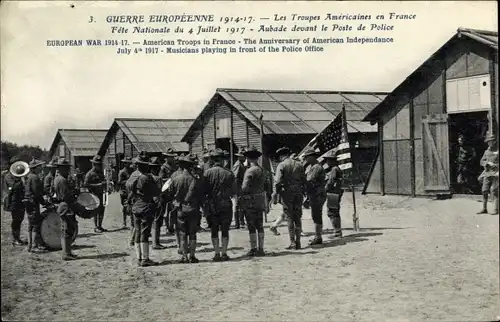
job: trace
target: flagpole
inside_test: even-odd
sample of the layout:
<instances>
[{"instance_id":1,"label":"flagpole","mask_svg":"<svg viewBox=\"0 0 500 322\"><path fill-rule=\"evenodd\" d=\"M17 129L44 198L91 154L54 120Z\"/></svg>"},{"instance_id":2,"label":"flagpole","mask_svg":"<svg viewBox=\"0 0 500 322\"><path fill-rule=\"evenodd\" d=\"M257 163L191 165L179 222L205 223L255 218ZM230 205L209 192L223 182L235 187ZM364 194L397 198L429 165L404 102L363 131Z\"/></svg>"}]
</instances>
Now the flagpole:
<instances>
[{"instance_id":1,"label":"flagpole","mask_svg":"<svg viewBox=\"0 0 500 322\"><path fill-rule=\"evenodd\" d=\"M260 147L262 155L261 154L260 162L260 166L264 169L264 139L263 130L264 132L263 125L263 116L262 111L261 111L259 119L260 131ZM264 220L266 224L267 222L267 211L264 211ZM267 177L267 172L266 175Z\"/></svg>"},{"instance_id":2,"label":"flagpole","mask_svg":"<svg viewBox=\"0 0 500 322\"><path fill-rule=\"evenodd\" d=\"M357 212L356 199L354 187L353 182L353 175L354 161L351 157L351 160L352 166L350 172L351 172L350 181L350 189L352 193L353 211L352 220L353 218L353 230L356 232L360 231L359 230L359 218ZM347 133L347 123L345 107L344 102L342 102L342 112L341 110L343 122L342 127L343 125L344 129L345 133ZM351 147L350 150L352 150Z\"/></svg>"}]
</instances>

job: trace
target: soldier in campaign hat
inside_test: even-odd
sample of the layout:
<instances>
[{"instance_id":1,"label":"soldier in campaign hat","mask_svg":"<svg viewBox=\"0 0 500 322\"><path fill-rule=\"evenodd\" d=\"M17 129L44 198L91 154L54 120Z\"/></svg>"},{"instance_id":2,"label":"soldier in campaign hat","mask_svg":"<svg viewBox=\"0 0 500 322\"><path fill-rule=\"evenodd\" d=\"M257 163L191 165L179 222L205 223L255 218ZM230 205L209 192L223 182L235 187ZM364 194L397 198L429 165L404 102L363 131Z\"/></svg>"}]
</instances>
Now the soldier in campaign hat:
<instances>
[{"instance_id":1,"label":"soldier in campaign hat","mask_svg":"<svg viewBox=\"0 0 500 322\"><path fill-rule=\"evenodd\" d=\"M238 158L236 162L234 163L232 171L234 176L235 176L237 193L235 200L234 220L235 224L235 228L238 229L245 226L244 214L241 205L240 194L241 196L241 189L243 181L244 174L247 168L249 167L245 164L246 158L244 154L246 150L245 147L241 147L237 153L235 154Z\"/></svg>"},{"instance_id":2,"label":"soldier in campaign hat","mask_svg":"<svg viewBox=\"0 0 500 322\"><path fill-rule=\"evenodd\" d=\"M341 198L343 194L342 185L343 176L342 171L338 165L336 150L331 150L323 156L328 166L326 170L326 181L325 188L327 195L327 206L328 212L327 214L331 222L333 229L333 237L342 237L340 209Z\"/></svg>"},{"instance_id":3,"label":"soldier in campaign hat","mask_svg":"<svg viewBox=\"0 0 500 322\"><path fill-rule=\"evenodd\" d=\"M226 156L222 150L216 149L212 154L213 166L204 173L204 190L205 210L210 213L211 221L211 237L215 252L214 261L225 261L230 259L227 254L227 250L229 239L229 229L232 219L232 203L231 199L236 193L236 181L233 173L227 169L223 167L223 162ZM221 233L222 248L220 248L219 237L219 229Z\"/></svg>"},{"instance_id":4,"label":"soldier in campaign hat","mask_svg":"<svg viewBox=\"0 0 500 322\"><path fill-rule=\"evenodd\" d=\"M127 218L129 215L127 204L127 198L126 183L133 171L134 171L132 163L132 158L128 156L121 160L120 161L124 167L119 171L118 176L118 186L122 208L123 229L128 229L127 224Z\"/></svg>"},{"instance_id":5,"label":"soldier in campaign hat","mask_svg":"<svg viewBox=\"0 0 500 322\"><path fill-rule=\"evenodd\" d=\"M177 162L178 154L173 148L168 148L166 152L162 153L165 157L165 163L161 166L159 175L164 185L172 176L176 172L178 168ZM161 207L165 213L165 221L166 231L169 236L175 233L175 224L176 220L173 214L172 209L172 205L162 202Z\"/></svg>"},{"instance_id":6,"label":"soldier in campaign hat","mask_svg":"<svg viewBox=\"0 0 500 322\"><path fill-rule=\"evenodd\" d=\"M134 219L135 237L135 244L136 254L139 266L150 266L158 264L149 258L149 239L151 232L152 224L154 220L155 212L155 202L154 198L160 194L160 189L150 174L150 163L144 152L136 158L137 169L140 173L137 179L132 183L131 192L133 199L132 211Z\"/></svg>"},{"instance_id":7,"label":"soldier in campaign hat","mask_svg":"<svg viewBox=\"0 0 500 322\"><path fill-rule=\"evenodd\" d=\"M22 223L25 215L25 203L23 202L25 193L25 187L21 178L27 171L24 167L18 166L14 174L7 170L3 177L3 186L7 192L3 200L4 211L11 211L12 220L11 224L12 238L12 244L16 246L26 245L28 243L20 237ZM16 157L11 157L9 167L20 161L20 158ZM1 192L4 192L3 187Z\"/></svg>"},{"instance_id":8,"label":"soldier in campaign hat","mask_svg":"<svg viewBox=\"0 0 500 322\"><path fill-rule=\"evenodd\" d=\"M497 140L493 133L487 136L485 141L488 143L488 149L484 153L480 161L480 163L484 170L480 175L478 179L482 182L483 208L478 214L487 214L487 209L488 198L490 194L494 200L494 209L491 215L498 215L499 211L498 197L499 189L499 161Z\"/></svg>"},{"instance_id":9,"label":"soldier in campaign hat","mask_svg":"<svg viewBox=\"0 0 500 322\"><path fill-rule=\"evenodd\" d=\"M322 216L322 209L326 199L325 182L326 176L324 168L317 160L320 154L320 153L310 147L302 154L306 160L307 166L305 171L307 180L306 185L306 190L311 210L311 214L315 227L315 238L310 243L310 245L315 245L322 244L322 229L323 225Z\"/></svg>"},{"instance_id":10,"label":"soldier in campaign hat","mask_svg":"<svg viewBox=\"0 0 500 322\"><path fill-rule=\"evenodd\" d=\"M78 194L79 194L78 190L75 185L74 181L69 179L70 164L67 160L63 158L54 163L58 170L58 172L54 180L54 186L55 202L57 206L57 212L60 216L61 220L61 234L62 256L62 260L73 260L78 257L72 253L71 248L72 238L77 225L77 222L75 216L75 206Z\"/></svg>"},{"instance_id":11,"label":"soldier in campaign hat","mask_svg":"<svg viewBox=\"0 0 500 322\"><path fill-rule=\"evenodd\" d=\"M168 202L172 202L177 212L177 227L179 234L179 241L181 257L181 263L199 263L195 255L196 249L196 236L197 232L201 206L203 202L203 185L202 178L199 177L194 169L197 163L196 158L192 155L188 155L184 157L179 157L179 167L183 170L179 174L173 177L170 185L165 195Z\"/></svg>"},{"instance_id":12,"label":"soldier in campaign hat","mask_svg":"<svg viewBox=\"0 0 500 322\"><path fill-rule=\"evenodd\" d=\"M100 155L96 155L89 161L92 163L92 167L85 175L83 187L88 189L92 193L98 197L100 201L100 205L98 209L97 214L94 218L94 231L100 233L108 231L102 227L103 221L104 219L105 209L103 200L106 187L106 180L104 174L102 165L103 161L102 157Z\"/></svg>"},{"instance_id":13,"label":"soldier in campaign hat","mask_svg":"<svg viewBox=\"0 0 500 322\"><path fill-rule=\"evenodd\" d=\"M56 164L58 159L54 158L53 158L50 162L46 164L46 168L48 169L48 172L43 181L44 191L45 196L46 194L48 201L53 195L53 181L54 181L57 169Z\"/></svg>"},{"instance_id":14,"label":"soldier in campaign hat","mask_svg":"<svg viewBox=\"0 0 500 322\"><path fill-rule=\"evenodd\" d=\"M43 189L43 184L39 176L39 174L45 162L37 159L32 159L29 164L30 172L26 178L25 189L26 212L28 216L29 229L28 246L28 252L36 249L44 251L47 250L41 239L40 231L41 223L43 219L40 212L40 205L47 204L43 197L44 196Z\"/></svg>"},{"instance_id":15,"label":"soldier in campaign hat","mask_svg":"<svg viewBox=\"0 0 500 322\"><path fill-rule=\"evenodd\" d=\"M161 190L163 185L161 177L159 175L161 165L160 161L158 157L152 157L150 160L150 172L154 182L158 185L157 195L154 195L155 208L154 209L154 218L153 225L152 229L153 249L164 249L165 247L160 243L160 239L161 227L163 222L163 218L164 210L162 207L162 199Z\"/></svg>"},{"instance_id":16,"label":"soldier in campaign hat","mask_svg":"<svg viewBox=\"0 0 500 322\"><path fill-rule=\"evenodd\" d=\"M245 171L241 190L241 195L242 207L246 218L250 241L250 251L248 252L248 256L265 256L264 247L263 213L266 211L268 205L266 203L266 180L264 170L258 165L258 159L262 154L254 145L245 151L244 155L246 156L249 166L247 170Z\"/></svg>"}]
</instances>

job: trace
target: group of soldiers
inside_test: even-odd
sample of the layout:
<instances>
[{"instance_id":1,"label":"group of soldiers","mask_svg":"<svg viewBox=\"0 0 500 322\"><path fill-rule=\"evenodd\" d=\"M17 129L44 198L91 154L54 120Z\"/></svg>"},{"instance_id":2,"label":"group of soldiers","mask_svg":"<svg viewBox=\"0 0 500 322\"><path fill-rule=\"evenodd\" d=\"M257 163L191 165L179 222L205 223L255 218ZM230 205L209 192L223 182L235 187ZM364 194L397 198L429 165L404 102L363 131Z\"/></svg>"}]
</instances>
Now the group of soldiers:
<instances>
[{"instance_id":1,"label":"group of soldiers","mask_svg":"<svg viewBox=\"0 0 500 322\"><path fill-rule=\"evenodd\" d=\"M179 155L171 149L164 154L166 160L162 165L157 157L148 158L144 152L134 159L126 158L122 159L123 167L117 176L123 212L123 225L127 228L127 217L131 218L132 227L130 244L134 246L139 266L157 265L149 257L149 238L152 234L153 249L163 249L160 239L161 226L165 224L167 234L176 234L181 263L197 263L196 252L196 240L203 216L210 230L214 254L213 261L226 261L230 259L227 253L229 242L229 231L234 214L235 229L247 226L250 243L248 256L265 256L264 245L265 235L263 226L264 214L269 212L270 203L283 205L283 216L277 222L287 219L291 244L286 249L301 249L302 223L302 209L306 198L316 227L316 234L310 245L322 244L322 212L324 204L328 200L328 214L334 228L334 237L341 237L340 208L342 173L336 162L336 156L334 152L324 156L328 166L326 170L317 160L319 153L312 149L303 152L304 162L297 159L287 147L280 148L276 153L280 159L275 178L258 164L258 159L262 154L256 147L240 148L233 168L229 169L229 153L220 149L204 151L202 163L195 154ZM276 224L269 229L278 236Z\"/></svg>"}]
</instances>

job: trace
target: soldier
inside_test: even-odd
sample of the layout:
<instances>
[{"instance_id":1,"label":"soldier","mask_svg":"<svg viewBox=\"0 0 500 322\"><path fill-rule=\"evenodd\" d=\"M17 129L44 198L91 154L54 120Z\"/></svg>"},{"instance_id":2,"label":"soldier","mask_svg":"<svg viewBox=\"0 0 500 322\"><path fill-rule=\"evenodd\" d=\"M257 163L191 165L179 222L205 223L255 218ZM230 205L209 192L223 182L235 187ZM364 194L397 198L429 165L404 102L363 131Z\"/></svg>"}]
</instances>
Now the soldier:
<instances>
[{"instance_id":1,"label":"soldier","mask_svg":"<svg viewBox=\"0 0 500 322\"><path fill-rule=\"evenodd\" d=\"M25 187L22 179L25 169L21 165L15 168L15 173L11 173L8 170L3 179L7 190L7 199L4 204L4 211L11 211L12 220L11 224L12 238L13 238L12 245L19 246L28 244L27 242L21 239L20 233L25 214L25 205L24 201L25 193ZM20 159L16 157L10 158L10 166L16 162L20 161Z\"/></svg>"},{"instance_id":2,"label":"soldier","mask_svg":"<svg viewBox=\"0 0 500 322\"><path fill-rule=\"evenodd\" d=\"M210 157L210 153L214 151L213 150L209 151L210 150L206 149L207 148L203 149L203 167L202 165L203 172L204 172L209 169L212 165L212 163Z\"/></svg>"},{"instance_id":3,"label":"soldier","mask_svg":"<svg viewBox=\"0 0 500 322\"><path fill-rule=\"evenodd\" d=\"M266 183L264 171L258 164L258 158L263 154L253 146L243 153L246 156L249 166L245 172L241 190L241 195L242 207L245 214L250 240L250 251L248 252L248 256L265 256L264 247L263 213L266 209Z\"/></svg>"},{"instance_id":4,"label":"soldier","mask_svg":"<svg viewBox=\"0 0 500 322\"><path fill-rule=\"evenodd\" d=\"M30 172L27 177L25 185L25 190L26 210L28 217L29 228L28 247L28 251L31 252L33 248L44 251L48 249L43 244L40 233L41 222L43 219L40 212L40 205L45 205L46 203L43 197L43 184L40 179L39 174L45 162L34 159L29 164ZM32 246L34 241L34 247Z\"/></svg>"},{"instance_id":5,"label":"soldier","mask_svg":"<svg viewBox=\"0 0 500 322\"><path fill-rule=\"evenodd\" d=\"M127 204L127 199L128 195L126 187L126 183L129 178L131 174L134 170L132 166L132 160L130 157L126 157L122 160L123 168L119 171L118 178L118 187L120 195L120 199L122 207L123 229L128 229L127 224L128 209ZM132 225L132 219L131 222Z\"/></svg>"},{"instance_id":6,"label":"soldier","mask_svg":"<svg viewBox=\"0 0 500 322\"><path fill-rule=\"evenodd\" d=\"M231 199L236 193L236 182L233 173L227 169L223 167L225 156L222 150L217 149L212 153L213 166L204 173L204 192L206 209L210 214L212 219L211 228L211 237L214 248L215 254L213 261L226 261L230 259L227 254L227 250L229 239L229 229L232 219L232 203ZM221 231L222 251L222 257L219 245L219 230Z\"/></svg>"},{"instance_id":7,"label":"soldier","mask_svg":"<svg viewBox=\"0 0 500 322\"><path fill-rule=\"evenodd\" d=\"M103 195L105 192L106 182L102 168L102 157L99 155L95 155L90 161L92 164L92 169L86 173L83 185L86 188L92 193L98 197L100 201L100 204L98 209L97 214L94 218L94 224L95 226L94 231L98 233L107 232L107 230L102 227L104 217L105 209L103 202Z\"/></svg>"},{"instance_id":8,"label":"soldier","mask_svg":"<svg viewBox=\"0 0 500 322\"><path fill-rule=\"evenodd\" d=\"M320 154L311 148L304 151L304 159L305 157L307 162L306 175L307 179L306 190L311 210L311 214L315 227L315 238L310 243L310 245L315 245L322 244L322 210L326 200L325 181L326 177L324 168L317 162L317 158Z\"/></svg>"},{"instance_id":9,"label":"soldier","mask_svg":"<svg viewBox=\"0 0 500 322\"><path fill-rule=\"evenodd\" d=\"M162 180L162 185L170 179L172 175L178 168L176 164L175 159L177 157L177 153L172 148L168 148L167 152L162 154L166 157L165 162L161 167L159 174ZM175 231L175 214L171 210L173 205L169 204L163 204L162 207L166 210L165 223L167 235L172 235Z\"/></svg>"},{"instance_id":10,"label":"soldier","mask_svg":"<svg viewBox=\"0 0 500 322\"><path fill-rule=\"evenodd\" d=\"M483 209L477 214L484 214L488 213L487 210L488 197L491 192L492 199L494 197L494 203L495 210L490 214L494 215L498 215L499 211L498 196L499 190L499 186L498 182L499 178L499 163L498 150L496 142L496 138L492 135L490 135L486 138L486 142L488 142L488 149L484 153L480 161L480 163L484 170L479 177L479 181L482 181L483 205Z\"/></svg>"},{"instance_id":11,"label":"soldier","mask_svg":"<svg viewBox=\"0 0 500 322\"><path fill-rule=\"evenodd\" d=\"M237 162L233 166L233 175L235 176L237 189L237 194L235 200L235 209L234 214L235 228L237 229L244 228L245 224L243 210L242 212L240 197L244 174L247 168L245 165L246 157L244 156L245 148L242 147L236 155L238 158Z\"/></svg>"},{"instance_id":12,"label":"soldier","mask_svg":"<svg viewBox=\"0 0 500 322\"><path fill-rule=\"evenodd\" d=\"M341 225L340 208L340 204L343 193L342 187L342 183L343 175L341 170L338 166L336 151L332 150L324 156L325 161L326 160L328 167L326 171L326 185L325 189L327 193L327 200L328 216L332 224L333 230L333 237L342 237Z\"/></svg>"},{"instance_id":13,"label":"soldier","mask_svg":"<svg viewBox=\"0 0 500 322\"><path fill-rule=\"evenodd\" d=\"M130 245L133 246L135 245L135 221L134 216L132 212L132 206L135 202L134 197L132 194L132 187L134 183L142 173L137 169L137 158L134 158L131 163L133 171L126 183L125 186L127 193L127 198L126 202L127 206L127 211L131 218L131 236ZM145 156L145 151L140 154Z\"/></svg>"},{"instance_id":14,"label":"soldier","mask_svg":"<svg viewBox=\"0 0 500 322\"><path fill-rule=\"evenodd\" d=\"M136 158L137 169L140 173L139 177L132 183L131 192L133 199L132 212L134 217L135 239L135 247L138 263L138 265L142 267L156 265L157 263L149 259L149 239L151 232L152 224L154 220L155 212L155 202L154 198L160 194L158 185L154 181L152 177L149 173L149 162L144 152Z\"/></svg>"},{"instance_id":15,"label":"soldier","mask_svg":"<svg viewBox=\"0 0 500 322\"><path fill-rule=\"evenodd\" d=\"M61 235L62 255L62 259L66 261L69 260L73 260L78 257L71 252L71 247L72 239L76 225L75 210L76 212L76 202L78 191L73 180L69 180L70 163L66 159L62 159L55 164L58 170L58 173L54 180L54 189L57 208L57 212L60 216L61 220Z\"/></svg>"},{"instance_id":16,"label":"soldier","mask_svg":"<svg viewBox=\"0 0 500 322\"><path fill-rule=\"evenodd\" d=\"M288 222L288 227L290 242L288 249L300 249L301 245L300 236L301 238L302 225L301 221L302 215L302 209L303 195L305 191L306 178L303 166L299 161L295 160L290 157L291 152L289 148L284 147L277 150L276 153L281 161L277 167L276 171L275 188L275 192L272 199L274 204L277 204L278 194L281 198L281 202L283 206L283 211ZM277 235L276 222L270 229Z\"/></svg>"},{"instance_id":17,"label":"soldier","mask_svg":"<svg viewBox=\"0 0 500 322\"><path fill-rule=\"evenodd\" d=\"M182 168L182 173L173 177L170 185L165 196L168 202L172 202L177 212L177 225L179 233L182 256L180 262L184 263L188 262L193 263L199 263L198 259L195 257L196 245L197 224L200 216L200 208L203 202L203 184L202 179L197 176L194 170L196 163L196 159L193 156L179 157L179 167Z\"/></svg>"},{"instance_id":18,"label":"soldier","mask_svg":"<svg viewBox=\"0 0 500 322\"><path fill-rule=\"evenodd\" d=\"M162 195L161 192L162 186L162 182L159 172L161 164L158 157L152 157L150 161L150 172L153 179L158 188L157 193L159 194L154 196L155 206L154 210L153 233L153 249L157 250L166 248L160 244L160 238L161 228L163 220L164 209L161 208L163 203L161 200Z\"/></svg>"},{"instance_id":19,"label":"soldier","mask_svg":"<svg viewBox=\"0 0 500 322\"><path fill-rule=\"evenodd\" d=\"M471 184L470 182L472 161L475 159L476 155L474 148L473 148L465 142L465 138L463 134L460 134L458 138L458 143L459 147L457 161L457 183L462 187L461 191L471 193Z\"/></svg>"},{"instance_id":20,"label":"soldier","mask_svg":"<svg viewBox=\"0 0 500 322\"><path fill-rule=\"evenodd\" d=\"M53 184L57 167L56 168L55 160L51 160L46 166L46 168L50 170L49 171L45 177L43 183L44 189L44 193L47 197L49 201L52 197L54 193L53 188Z\"/></svg>"}]
</instances>

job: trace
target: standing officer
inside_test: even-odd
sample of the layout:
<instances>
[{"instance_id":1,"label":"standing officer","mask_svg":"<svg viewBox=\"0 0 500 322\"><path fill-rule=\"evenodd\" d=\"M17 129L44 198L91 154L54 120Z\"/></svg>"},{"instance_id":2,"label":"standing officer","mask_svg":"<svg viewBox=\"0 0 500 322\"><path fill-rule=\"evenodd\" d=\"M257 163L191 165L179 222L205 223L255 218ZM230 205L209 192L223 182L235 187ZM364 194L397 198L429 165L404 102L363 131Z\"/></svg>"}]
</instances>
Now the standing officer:
<instances>
[{"instance_id":1,"label":"standing officer","mask_svg":"<svg viewBox=\"0 0 500 322\"><path fill-rule=\"evenodd\" d=\"M317 162L317 158L320 154L311 148L304 151L304 159L305 157L307 162L306 175L307 179L306 190L311 210L311 214L315 227L316 236L310 243L310 245L315 245L322 244L322 210L326 199L325 182L326 176L322 165Z\"/></svg>"},{"instance_id":2,"label":"standing officer","mask_svg":"<svg viewBox=\"0 0 500 322\"><path fill-rule=\"evenodd\" d=\"M71 251L72 238L74 234L74 230L76 229L76 221L75 214L78 191L75 185L75 181L69 179L70 164L66 159L62 159L55 164L58 170L58 173L54 180L54 189L57 206L57 212L60 216L61 220L61 235L62 255L62 259L66 261L69 260L73 260L77 258Z\"/></svg>"},{"instance_id":3,"label":"standing officer","mask_svg":"<svg viewBox=\"0 0 500 322\"><path fill-rule=\"evenodd\" d=\"M242 207L245 214L250 240L250 251L248 252L248 256L264 256L264 240L263 217L263 213L266 209L266 183L264 171L258 164L258 158L263 154L253 146L243 153L246 156L249 166L245 172L241 190L241 195Z\"/></svg>"},{"instance_id":4,"label":"standing officer","mask_svg":"<svg viewBox=\"0 0 500 322\"><path fill-rule=\"evenodd\" d=\"M200 212L200 208L203 202L203 185L202 178L198 177L194 170L197 162L193 156L187 156L178 158L179 166L183 172L173 177L165 196L168 202L172 202L177 212L177 226L179 233L182 256L180 263L199 263L198 259L195 257L196 245L197 224L199 220Z\"/></svg>"},{"instance_id":5,"label":"standing officer","mask_svg":"<svg viewBox=\"0 0 500 322\"><path fill-rule=\"evenodd\" d=\"M127 224L128 209L127 206L127 198L128 196L126 188L126 183L129 178L131 174L134 170L132 166L132 161L130 157L126 157L122 160L123 168L119 171L118 178L118 187L120 195L120 199L122 207L123 225L123 229L128 229ZM131 224L132 226L132 221Z\"/></svg>"},{"instance_id":6,"label":"standing officer","mask_svg":"<svg viewBox=\"0 0 500 322\"><path fill-rule=\"evenodd\" d=\"M246 157L244 156L245 148L242 147L236 155L238 158L237 162L233 166L232 170L236 181L237 193L235 200L235 209L234 214L235 228L238 229L245 226L244 215L241 206L240 196L241 192L241 188L243 181L244 174L247 168L245 164Z\"/></svg>"},{"instance_id":7,"label":"standing officer","mask_svg":"<svg viewBox=\"0 0 500 322\"><path fill-rule=\"evenodd\" d=\"M488 149L484 153L480 161L480 163L484 170L481 174L478 179L482 182L483 204L483 208L478 214L487 214L487 207L488 197L491 193L492 198L494 198L495 205L494 206L495 208L491 215L498 215L499 211L498 197L499 187L499 161L498 150L497 146L496 139L493 135L489 135L486 139L486 142L488 142Z\"/></svg>"},{"instance_id":8,"label":"standing officer","mask_svg":"<svg viewBox=\"0 0 500 322\"><path fill-rule=\"evenodd\" d=\"M326 160L328 167L326 171L326 185L325 189L327 194L327 200L328 216L332 224L333 230L333 237L342 237L341 224L340 209L340 205L341 199L343 194L342 185L343 176L342 171L338 166L336 151L332 150L324 156L325 161Z\"/></svg>"},{"instance_id":9,"label":"standing officer","mask_svg":"<svg viewBox=\"0 0 500 322\"><path fill-rule=\"evenodd\" d=\"M163 201L162 203L161 197L162 181L159 175L161 164L158 157L152 157L150 161L150 172L153 179L158 188L157 195L154 195L154 204L155 208L154 209L153 236L153 249L164 249L165 247L160 244L160 238L161 228L163 220L164 209L162 209Z\"/></svg>"},{"instance_id":10,"label":"standing officer","mask_svg":"<svg viewBox=\"0 0 500 322\"><path fill-rule=\"evenodd\" d=\"M291 152L289 148L283 147L276 151L277 156L280 158L280 162L276 169L275 192L272 199L274 204L277 204L278 196L281 197L281 202L283 206L283 212L288 222L288 229L290 241L289 249L300 249L301 245L300 236L301 238L302 225L301 221L302 215L302 211L303 195L305 191L306 182L306 178L303 166L299 161L295 160L290 157ZM272 225L271 231L277 234L277 225Z\"/></svg>"},{"instance_id":11,"label":"standing officer","mask_svg":"<svg viewBox=\"0 0 500 322\"><path fill-rule=\"evenodd\" d=\"M22 166L17 166L14 170L14 174L9 171L5 174L4 181L7 191L7 199L4 204L4 211L11 211L12 220L11 225L12 237L13 239L12 244L16 246L26 245L28 243L20 238L21 227L25 214L25 205L24 201L25 193L25 187L22 178L25 174L25 168ZM16 162L20 161L20 159L16 157L11 158L9 167Z\"/></svg>"},{"instance_id":12,"label":"standing officer","mask_svg":"<svg viewBox=\"0 0 500 322\"><path fill-rule=\"evenodd\" d=\"M31 252L33 248L44 251L47 250L42 241L40 233L41 222L43 219L40 212L40 204L47 204L43 198L43 184L40 179L39 174L45 162L34 159L29 163L30 171L26 179L25 188L26 210L28 217L29 228L28 251ZM34 248L32 246L34 240Z\"/></svg>"},{"instance_id":13,"label":"standing officer","mask_svg":"<svg viewBox=\"0 0 500 322\"><path fill-rule=\"evenodd\" d=\"M212 162L210 156L211 152L213 152L213 150L209 151L208 149L204 148L203 151L203 164L202 169L203 167L203 172L205 172L207 170L212 166Z\"/></svg>"},{"instance_id":14,"label":"standing officer","mask_svg":"<svg viewBox=\"0 0 500 322\"><path fill-rule=\"evenodd\" d=\"M86 173L83 186L99 198L100 204L98 209L97 214L94 218L95 232L106 232L107 230L102 227L103 220L104 218L105 208L103 204L103 195L105 191L106 186L106 182L102 168L102 157L99 155L95 155L90 161L92 164L92 169Z\"/></svg>"},{"instance_id":15,"label":"standing officer","mask_svg":"<svg viewBox=\"0 0 500 322\"><path fill-rule=\"evenodd\" d=\"M206 207L205 208L210 214L212 219L211 228L211 237L215 252L214 261L226 261L230 259L227 254L227 250L229 239L229 229L232 219L232 203L231 199L236 193L236 182L233 173L222 166L225 158L224 152L217 148L212 154L213 166L204 173L204 191ZM222 257L219 246L219 230L221 230L222 250Z\"/></svg>"},{"instance_id":16,"label":"standing officer","mask_svg":"<svg viewBox=\"0 0 500 322\"><path fill-rule=\"evenodd\" d=\"M177 170L177 166L175 160L177 154L174 149L168 148L167 152L162 154L166 157L165 162L161 167L159 174L162 180L162 184L164 184L171 178L173 173ZM175 231L175 219L174 214L171 210L173 206L170 204L163 204L162 207L166 210L165 223L167 235L172 235Z\"/></svg>"},{"instance_id":17,"label":"standing officer","mask_svg":"<svg viewBox=\"0 0 500 322\"><path fill-rule=\"evenodd\" d=\"M133 246L135 245L135 221L134 216L132 212L132 207L135 201L134 197L132 194L132 187L134 183L139 177L141 173L137 168L137 158L132 159L132 167L134 170L127 181L125 186L127 193L127 202L126 200L127 207L127 211L131 218L131 225L132 227L131 232L131 236L130 245ZM141 155L146 155L145 152L141 152Z\"/></svg>"},{"instance_id":18,"label":"standing officer","mask_svg":"<svg viewBox=\"0 0 500 322\"><path fill-rule=\"evenodd\" d=\"M471 193L471 182L470 184L472 161L475 159L476 155L474 148L467 143L463 134L460 134L458 138L458 143L459 147L458 150L458 154L456 162L457 166L457 183L461 188L461 193Z\"/></svg>"},{"instance_id":19,"label":"standing officer","mask_svg":"<svg viewBox=\"0 0 500 322\"><path fill-rule=\"evenodd\" d=\"M137 169L140 173L139 177L132 183L131 191L134 201L132 208L132 212L134 216L135 238L135 246L138 263L141 267L156 265L157 263L149 259L149 236L150 238L152 224L154 220L155 202L154 198L160 194L158 185L154 181L152 177L149 173L149 162L144 152L143 154L138 156L136 160Z\"/></svg>"}]
</instances>

